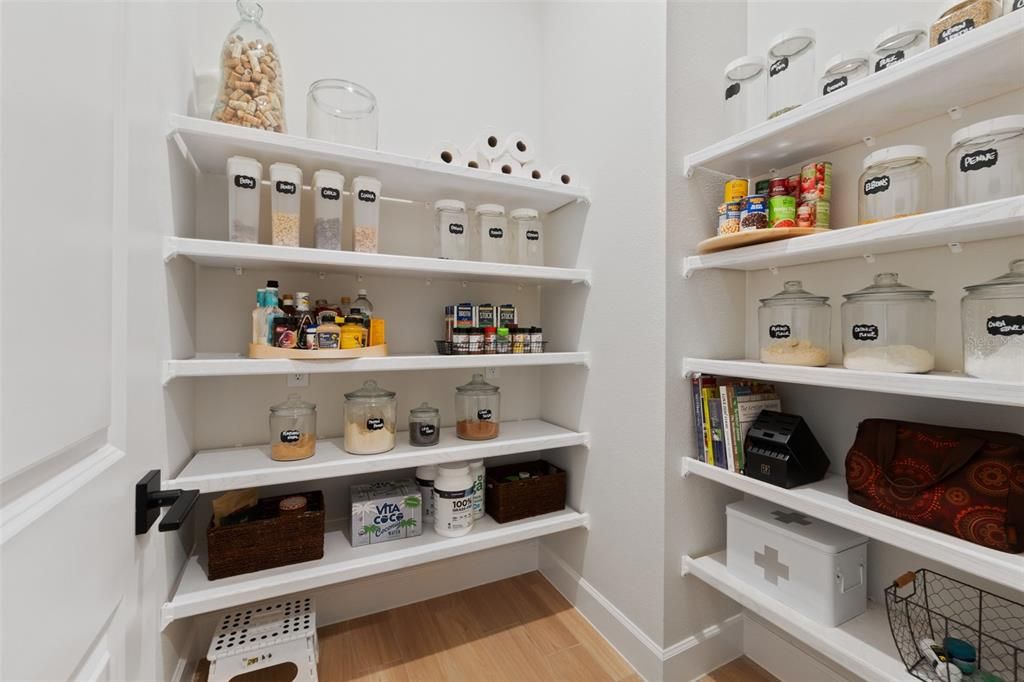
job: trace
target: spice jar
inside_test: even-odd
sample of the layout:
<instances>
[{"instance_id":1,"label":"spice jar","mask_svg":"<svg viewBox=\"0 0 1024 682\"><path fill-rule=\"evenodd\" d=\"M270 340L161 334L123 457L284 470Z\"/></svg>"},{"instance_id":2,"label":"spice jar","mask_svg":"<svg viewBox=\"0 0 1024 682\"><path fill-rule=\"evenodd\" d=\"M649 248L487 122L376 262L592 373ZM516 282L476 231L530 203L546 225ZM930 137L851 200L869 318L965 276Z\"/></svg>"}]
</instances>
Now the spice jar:
<instances>
[{"instance_id":1,"label":"spice jar","mask_svg":"<svg viewBox=\"0 0 1024 682\"><path fill-rule=\"evenodd\" d=\"M255 159L239 156L233 156L228 159L227 164L228 192L229 240L233 242L250 243L258 243L260 207L260 195L262 175L262 165Z\"/></svg>"},{"instance_id":2,"label":"spice jar","mask_svg":"<svg viewBox=\"0 0 1024 682\"><path fill-rule=\"evenodd\" d=\"M296 165L278 162L270 165L272 221L272 244L282 246L299 246L301 192L302 186L302 171Z\"/></svg>"},{"instance_id":3,"label":"spice jar","mask_svg":"<svg viewBox=\"0 0 1024 682\"><path fill-rule=\"evenodd\" d=\"M456 430L458 438L470 440L485 440L495 438L499 433L500 409L500 396L498 387L487 383L481 374L474 374L470 382L456 388L455 406L456 416Z\"/></svg>"},{"instance_id":4,"label":"spice jar","mask_svg":"<svg viewBox=\"0 0 1024 682\"><path fill-rule=\"evenodd\" d=\"M379 201L382 183L373 177L359 176L353 180L352 194L353 198L354 246L354 252L377 253L379 246L379 219L380 205Z\"/></svg>"},{"instance_id":5,"label":"spice jar","mask_svg":"<svg viewBox=\"0 0 1024 682\"><path fill-rule=\"evenodd\" d=\"M724 116L728 135L737 134L763 119L765 91L765 77L764 60L757 56L744 56L732 61L724 69ZM745 190L741 197L746 195ZM726 201L735 200L727 198Z\"/></svg>"},{"instance_id":6,"label":"spice jar","mask_svg":"<svg viewBox=\"0 0 1024 682\"><path fill-rule=\"evenodd\" d=\"M347 453L360 455L383 453L395 447L396 417L396 393L378 387L375 381L365 381L361 389L345 394L345 415L344 448Z\"/></svg>"},{"instance_id":7,"label":"spice jar","mask_svg":"<svg viewBox=\"0 0 1024 682\"><path fill-rule=\"evenodd\" d=\"M928 32L923 25L913 24L900 24L889 27L876 38L872 58L873 72L879 72L903 62L907 59L927 49L928 45Z\"/></svg>"},{"instance_id":8,"label":"spice jar","mask_svg":"<svg viewBox=\"0 0 1024 682\"><path fill-rule=\"evenodd\" d=\"M902 145L881 149L867 156L864 161L864 171L860 178L861 189L858 204L859 223L864 224L922 213L927 211L931 187L931 169L927 159L927 151L924 147L915 145Z\"/></svg>"},{"instance_id":9,"label":"spice jar","mask_svg":"<svg viewBox=\"0 0 1024 682\"><path fill-rule=\"evenodd\" d=\"M507 223L504 207L496 204L481 204L475 208L478 225L478 240L480 251L479 260L484 262L503 263L509 262L507 228Z\"/></svg>"},{"instance_id":10,"label":"spice jar","mask_svg":"<svg viewBox=\"0 0 1024 682\"><path fill-rule=\"evenodd\" d=\"M845 53L837 54L826 63L823 73L819 81L819 94L827 95L837 91L869 75L869 56L866 52L858 51Z\"/></svg>"},{"instance_id":11,"label":"spice jar","mask_svg":"<svg viewBox=\"0 0 1024 682\"><path fill-rule=\"evenodd\" d=\"M510 231L514 238L513 242L516 246L516 255L510 261L523 265L544 266L543 249L543 227L536 210L527 208L519 208L511 211L510 216L512 222Z\"/></svg>"},{"instance_id":12,"label":"spice jar","mask_svg":"<svg viewBox=\"0 0 1024 682\"><path fill-rule=\"evenodd\" d=\"M935 46L965 34L979 27L1000 16L1002 11L1000 0L952 0L945 3L936 20L931 26L930 37L930 46Z\"/></svg>"},{"instance_id":13,"label":"spice jar","mask_svg":"<svg viewBox=\"0 0 1024 682\"><path fill-rule=\"evenodd\" d=\"M278 53L269 31L260 23L264 9L257 3L247 0L237 0L236 7L241 19L232 28L224 43L220 59L222 72L217 100L212 113L212 119L231 124L286 133L283 83Z\"/></svg>"},{"instance_id":14,"label":"spice jar","mask_svg":"<svg viewBox=\"0 0 1024 682\"><path fill-rule=\"evenodd\" d=\"M824 366L828 364L830 341L831 307L828 303L828 297L814 295L804 290L800 281L786 281L783 291L762 300L758 311L760 350L760 361L767 363L809 366Z\"/></svg>"},{"instance_id":15,"label":"spice jar","mask_svg":"<svg viewBox=\"0 0 1024 682\"><path fill-rule=\"evenodd\" d=\"M844 367L848 369L911 373L924 373L933 369L936 332L936 303L931 297L933 291L918 289L899 283L897 273L881 273L874 276L874 284L861 290L844 295L845 301L841 307L843 338Z\"/></svg>"},{"instance_id":16,"label":"spice jar","mask_svg":"<svg viewBox=\"0 0 1024 682\"><path fill-rule=\"evenodd\" d=\"M961 302L964 366L965 373L978 378L1024 383L1024 259L1016 259L1009 264L1009 272L985 283L964 287L967 292Z\"/></svg>"},{"instance_id":17,"label":"spice jar","mask_svg":"<svg viewBox=\"0 0 1024 682\"><path fill-rule=\"evenodd\" d=\"M815 95L815 58L814 54L815 34L813 30L808 28L797 28L777 35L771 43L768 53L767 109L769 120L813 99Z\"/></svg>"},{"instance_id":18,"label":"spice jar","mask_svg":"<svg viewBox=\"0 0 1024 682\"><path fill-rule=\"evenodd\" d=\"M467 225L467 217L465 203L454 199L438 200L434 205L436 217L437 256L443 259L469 260L469 235L466 229Z\"/></svg>"},{"instance_id":19,"label":"spice jar","mask_svg":"<svg viewBox=\"0 0 1024 682\"><path fill-rule=\"evenodd\" d=\"M316 405L301 400L299 394L291 394L286 401L270 407L269 426L271 446L271 458L277 461L290 461L304 459L310 457L315 453L316 437Z\"/></svg>"},{"instance_id":20,"label":"spice jar","mask_svg":"<svg viewBox=\"0 0 1024 682\"><path fill-rule=\"evenodd\" d=\"M315 245L316 249L341 250L341 237L343 213L343 197L344 176L334 171L326 170L317 170L313 176Z\"/></svg>"},{"instance_id":21,"label":"spice jar","mask_svg":"<svg viewBox=\"0 0 1024 682\"><path fill-rule=\"evenodd\" d=\"M440 414L438 409L425 402L410 410L409 417L409 440L411 446L430 446L439 444L440 432Z\"/></svg>"},{"instance_id":22,"label":"spice jar","mask_svg":"<svg viewBox=\"0 0 1024 682\"><path fill-rule=\"evenodd\" d=\"M1011 115L992 119L959 129L952 136L952 147L946 158L947 201L950 208L1024 194L1024 115Z\"/></svg>"}]
</instances>

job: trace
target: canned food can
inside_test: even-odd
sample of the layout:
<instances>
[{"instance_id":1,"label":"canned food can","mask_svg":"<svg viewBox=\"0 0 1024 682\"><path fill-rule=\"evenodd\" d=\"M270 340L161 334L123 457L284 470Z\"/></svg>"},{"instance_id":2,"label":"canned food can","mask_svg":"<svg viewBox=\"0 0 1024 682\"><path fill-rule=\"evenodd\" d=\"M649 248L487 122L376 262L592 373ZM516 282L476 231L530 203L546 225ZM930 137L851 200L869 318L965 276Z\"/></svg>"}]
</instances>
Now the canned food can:
<instances>
[{"instance_id":1,"label":"canned food can","mask_svg":"<svg viewBox=\"0 0 1024 682\"><path fill-rule=\"evenodd\" d=\"M764 229L769 226L768 219L768 203L767 198L763 195L751 195L746 198L744 202L740 218L740 231L750 231L760 229Z\"/></svg>"},{"instance_id":2,"label":"canned food can","mask_svg":"<svg viewBox=\"0 0 1024 682\"><path fill-rule=\"evenodd\" d=\"M803 202L822 200L831 201L832 164L828 162L817 162L808 164L802 167L800 177L800 198Z\"/></svg>"},{"instance_id":3,"label":"canned food can","mask_svg":"<svg viewBox=\"0 0 1024 682\"><path fill-rule=\"evenodd\" d=\"M728 203L731 202L742 201L748 194L748 188L749 184L746 179L734 179L729 181L725 184L724 197L724 202Z\"/></svg>"},{"instance_id":4,"label":"canned food can","mask_svg":"<svg viewBox=\"0 0 1024 682\"><path fill-rule=\"evenodd\" d=\"M733 234L740 231L741 202L728 202L720 206L718 230L718 235Z\"/></svg>"},{"instance_id":5,"label":"canned food can","mask_svg":"<svg viewBox=\"0 0 1024 682\"><path fill-rule=\"evenodd\" d=\"M788 195L788 182L787 178L771 178L769 186L769 197Z\"/></svg>"},{"instance_id":6,"label":"canned food can","mask_svg":"<svg viewBox=\"0 0 1024 682\"><path fill-rule=\"evenodd\" d=\"M797 202L794 197L787 195L777 195L769 198L769 213L768 218L770 227L775 228L789 228L796 227Z\"/></svg>"},{"instance_id":7,"label":"canned food can","mask_svg":"<svg viewBox=\"0 0 1024 682\"><path fill-rule=\"evenodd\" d=\"M830 202L825 200L812 201L802 202L797 209L797 227L804 227L824 229L830 229Z\"/></svg>"},{"instance_id":8,"label":"canned food can","mask_svg":"<svg viewBox=\"0 0 1024 682\"><path fill-rule=\"evenodd\" d=\"M787 184L788 194L799 200L801 189L801 176L798 174L787 177Z\"/></svg>"},{"instance_id":9,"label":"canned food can","mask_svg":"<svg viewBox=\"0 0 1024 682\"><path fill-rule=\"evenodd\" d=\"M769 193L770 185L770 180L764 179L765 180L760 180L755 183L755 195L766 195Z\"/></svg>"}]
</instances>

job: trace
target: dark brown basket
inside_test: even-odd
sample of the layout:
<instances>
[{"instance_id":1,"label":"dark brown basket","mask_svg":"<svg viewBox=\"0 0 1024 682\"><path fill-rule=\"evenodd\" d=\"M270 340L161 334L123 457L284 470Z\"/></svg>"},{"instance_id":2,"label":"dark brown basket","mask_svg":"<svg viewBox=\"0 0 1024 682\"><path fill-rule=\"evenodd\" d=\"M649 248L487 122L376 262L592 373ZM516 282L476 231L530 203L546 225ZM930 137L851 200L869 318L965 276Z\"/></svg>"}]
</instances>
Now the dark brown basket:
<instances>
[{"instance_id":1,"label":"dark brown basket","mask_svg":"<svg viewBox=\"0 0 1024 682\"><path fill-rule=\"evenodd\" d=\"M212 521L207 529L208 559L207 576L211 580L323 558L324 551L325 516L323 495L320 490L260 499L250 516L251 520L228 526L214 527ZM277 505L283 498L302 495L308 499L306 509L298 512L281 512Z\"/></svg>"},{"instance_id":2,"label":"dark brown basket","mask_svg":"<svg viewBox=\"0 0 1024 682\"><path fill-rule=\"evenodd\" d=\"M567 479L565 471L543 460L486 468L485 510L499 523L505 523L565 509ZM524 471L530 473L530 478L520 480L517 475ZM516 475L515 481L505 479Z\"/></svg>"}]
</instances>

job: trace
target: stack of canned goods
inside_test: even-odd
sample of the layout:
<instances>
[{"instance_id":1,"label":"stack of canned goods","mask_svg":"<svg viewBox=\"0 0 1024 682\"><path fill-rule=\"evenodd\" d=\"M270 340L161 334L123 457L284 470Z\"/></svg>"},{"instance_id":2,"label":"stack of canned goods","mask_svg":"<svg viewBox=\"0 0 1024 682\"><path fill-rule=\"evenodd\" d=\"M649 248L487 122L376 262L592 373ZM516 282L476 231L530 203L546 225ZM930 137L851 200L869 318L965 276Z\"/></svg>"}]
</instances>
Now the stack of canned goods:
<instances>
[{"instance_id":1,"label":"stack of canned goods","mask_svg":"<svg viewBox=\"0 0 1024 682\"><path fill-rule=\"evenodd\" d=\"M725 235L761 229L802 227L829 228L832 175L832 164L826 161L806 164L799 175L763 179L753 183L745 179L735 179L725 183L724 202L719 207L718 234ZM748 192L752 183L755 191Z\"/></svg>"}]
</instances>

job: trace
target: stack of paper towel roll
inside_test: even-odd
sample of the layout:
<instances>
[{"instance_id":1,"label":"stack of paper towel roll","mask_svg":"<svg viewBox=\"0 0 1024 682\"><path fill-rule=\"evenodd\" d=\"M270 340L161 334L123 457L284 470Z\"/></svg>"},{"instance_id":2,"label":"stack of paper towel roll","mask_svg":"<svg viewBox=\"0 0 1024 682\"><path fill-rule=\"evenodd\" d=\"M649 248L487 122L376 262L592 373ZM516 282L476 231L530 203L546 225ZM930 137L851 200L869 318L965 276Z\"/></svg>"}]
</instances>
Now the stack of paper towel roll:
<instances>
[{"instance_id":1,"label":"stack of paper towel roll","mask_svg":"<svg viewBox=\"0 0 1024 682\"><path fill-rule=\"evenodd\" d=\"M428 158L440 163L489 171L513 176L547 181L567 185L578 185L579 180L571 166L565 164L546 169L537 161L537 148L531 136L519 132L503 135L493 128L486 128L464 148L447 139L434 147Z\"/></svg>"}]
</instances>

